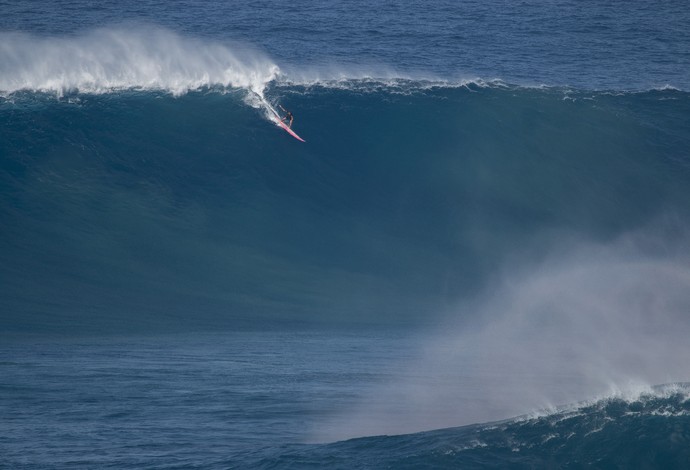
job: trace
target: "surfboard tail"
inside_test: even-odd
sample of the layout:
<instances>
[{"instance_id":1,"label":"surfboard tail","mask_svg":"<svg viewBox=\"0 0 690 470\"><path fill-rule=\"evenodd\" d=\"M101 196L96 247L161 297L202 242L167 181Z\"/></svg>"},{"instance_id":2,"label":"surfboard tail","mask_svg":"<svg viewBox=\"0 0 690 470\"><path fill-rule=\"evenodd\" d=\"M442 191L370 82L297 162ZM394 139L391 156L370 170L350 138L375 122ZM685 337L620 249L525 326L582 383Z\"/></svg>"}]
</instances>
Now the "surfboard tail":
<instances>
[{"instance_id":1,"label":"surfboard tail","mask_svg":"<svg viewBox=\"0 0 690 470\"><path fill-rule=\"evenodd\" d=\"M272 107L270 103L257 93L255 93L260 100L263 104L272 114L274 118L274 121L278 126L282 128L292 136L296 139L302 142L307 142L297 134L287 125L282 121L280 116L278 112Z\"/></svg>"}]
</instances>

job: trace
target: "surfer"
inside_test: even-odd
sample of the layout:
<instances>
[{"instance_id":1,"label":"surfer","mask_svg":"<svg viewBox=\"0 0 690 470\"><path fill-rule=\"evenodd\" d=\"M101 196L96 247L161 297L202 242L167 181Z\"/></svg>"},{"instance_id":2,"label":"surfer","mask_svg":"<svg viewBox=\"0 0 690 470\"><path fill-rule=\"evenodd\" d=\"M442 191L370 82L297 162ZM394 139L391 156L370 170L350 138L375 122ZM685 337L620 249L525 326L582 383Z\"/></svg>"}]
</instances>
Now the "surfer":
<instances>
[{"instance_id":1,"label":"surfer","mask_svg":"<svg viewBox=\"0 0 690 470\"><path fill-rule=\"evenodd\" d=\"M291 112L282 107L282 105L279 105L280 109L284 111L286 114L286 116L281 119L281 122L283 122L287 120L289 120L288 127L290 127L291 128L294 118Z\"/></svg>"}]
</instances>

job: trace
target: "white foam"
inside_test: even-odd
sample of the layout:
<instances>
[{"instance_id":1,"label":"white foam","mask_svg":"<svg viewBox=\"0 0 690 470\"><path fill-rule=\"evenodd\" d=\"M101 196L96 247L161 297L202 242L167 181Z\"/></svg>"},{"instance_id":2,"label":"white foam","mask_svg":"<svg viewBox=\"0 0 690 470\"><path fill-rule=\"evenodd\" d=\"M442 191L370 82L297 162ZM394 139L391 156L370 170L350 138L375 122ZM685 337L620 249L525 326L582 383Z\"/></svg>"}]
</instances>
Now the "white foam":
<instances>
[{"instance_id":1,"label":"white foam","mask_svg":"<svg viewBox=\"0 0 690 470\"><path fill-rule=\"evenodd\" d=\"M0 33L0 92L6 94L24 90L56 93L62 95L68 92L99 93L125 89L160 90L176 95L207 87L244 88L259 92L279 74L279 68L266 55L247 45L213 41L186 37L158 27L125 27L100 29L79 36L54 38L37 36L21 33Z\"/></svg>"},{"instance_id":2,"label":"white foam","mask_svg":"<svg viewBox=\"0 0 690 470\"><path fill-rule=\"evenodd\" d=\"M361 93L374 93L381 91L406 93L427 90L435 88L488 88L503 88L508 86L500 79L486 80L479 77L451 79L445 79L437 77L411 74L394 71L387 69L351 69L346 70L334 68L294 70L281 74L276 84L277 86L333 89L339 90L354 91Z\"/></svg>"}]
</instances>

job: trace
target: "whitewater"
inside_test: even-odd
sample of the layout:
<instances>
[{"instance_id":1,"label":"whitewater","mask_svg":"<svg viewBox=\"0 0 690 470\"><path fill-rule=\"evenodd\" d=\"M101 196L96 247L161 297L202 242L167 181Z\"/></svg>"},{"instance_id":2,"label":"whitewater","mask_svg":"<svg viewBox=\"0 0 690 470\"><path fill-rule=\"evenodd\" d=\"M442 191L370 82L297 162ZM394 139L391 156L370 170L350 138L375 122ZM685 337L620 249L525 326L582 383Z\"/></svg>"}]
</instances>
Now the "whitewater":
<instances>
[{"instance_id":1,"label":"whitewater","mask_svg":"<svg viewBox=\"0 0 690 470\"><path fill-rule=\"evenodd\" d=\"M384 4L376 14L360 2L294 6L302 15L272 15L270 6L142 2L100 7L69 1L7 6L0 20L0 380L0 465L16 468L55 467L353 468L628 467L682 468L690 463L689 366L690 259L686 248L689 240L690 152L687 14L680 3L593 6L583 13L572 3L445 2ZM273 123L261 100L294 112L294 128L308 143L297 142Z\"/></svg>"}]
</instances>

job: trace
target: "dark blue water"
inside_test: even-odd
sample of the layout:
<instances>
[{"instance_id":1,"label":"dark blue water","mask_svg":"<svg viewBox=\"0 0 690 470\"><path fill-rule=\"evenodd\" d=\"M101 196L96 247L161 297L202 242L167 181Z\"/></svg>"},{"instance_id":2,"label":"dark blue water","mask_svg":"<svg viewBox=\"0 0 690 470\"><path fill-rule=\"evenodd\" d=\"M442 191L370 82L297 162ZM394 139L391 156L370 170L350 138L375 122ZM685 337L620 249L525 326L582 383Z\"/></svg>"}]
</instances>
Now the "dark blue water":
<instances>
[{"instance_id":1,"label":"dark blue water","mask_svg":"<svg viewBox=\"0 0 690 470\"><path fill-rule=\"evenodd\" d=\"M690 104L688 11L683 2L437 2L344 3L124 2L107 6L67 1L0 3L0 465L11 468L140 467L283 468L688 467L689 288ZM272 123L267 103L295 113L294 130L308 142L300 143Z\"/></svg>"},{"instance_id":2,"label":"dark blue water","mask_svg":"<svg viewBox=\"0 0 690 470\"><path fill-rule=\"evenodd\" d=\"M78 339L4 343L2 347L2 465L11 468L190 468L394 468L577 467L627 467L684 468L689 460L690 421L687 386L682 384L641 391L633 395L614 396L506 421L397 436L367 437L328 444L321 444L323 433L343 425L344 419L332 420L335 408L356 407L362 396L405 371L401 365L409 362L411 342L397 335L360 332L334 335L323 331L295 333L271 332Z\"/></svg>"},{"instance_id":3,"label":"dark blue water","mask_svg":"<svg viewBox=\"0 0 690 470\"><path fill-rule=\"evenodd\" d=\"M413 0L379 2L376 6L361 0L323 2L312 0L289 5L260 0L249 5L211 0L162 2L157 0L125 1L109 6L66 0L55 2L41 0L29 2L4 2L0 30L27 32L45 37L75 36L94 28L133 22L160 25L185 35L223 41L236 41L259 48L294 77L388 73L458 80L478 77L532 85L568 85L588 88L645 89L670 85L688 90L690 61L687 5L681 0L649 3L645 1L585 1L558 0L540 1L474 0L421 2Z\"/></svg>"},{"instance_id":4,"label":"dark blue water","mask_svg":"<svg viewBox=\"0 0 690 470\"><path fill-rule=\"evenodd\" d=\"M95 466L131 467L165 465L205 465L223 462L241 466L244 458L256 459L274 455L275 448L309 439L316 423L324 421L332 411L334 402L341 405L355 402L359 394L395 371L394 367L408 356L402 345L409 342L399 337L368 333L330 335L324 332L272 332L191 335L106 337L40 341L5 345L2 350L3 464L10 466L49 464L54 467ZM375 343L377 355L369 353Z\"/></svg>"}]
</instances>

